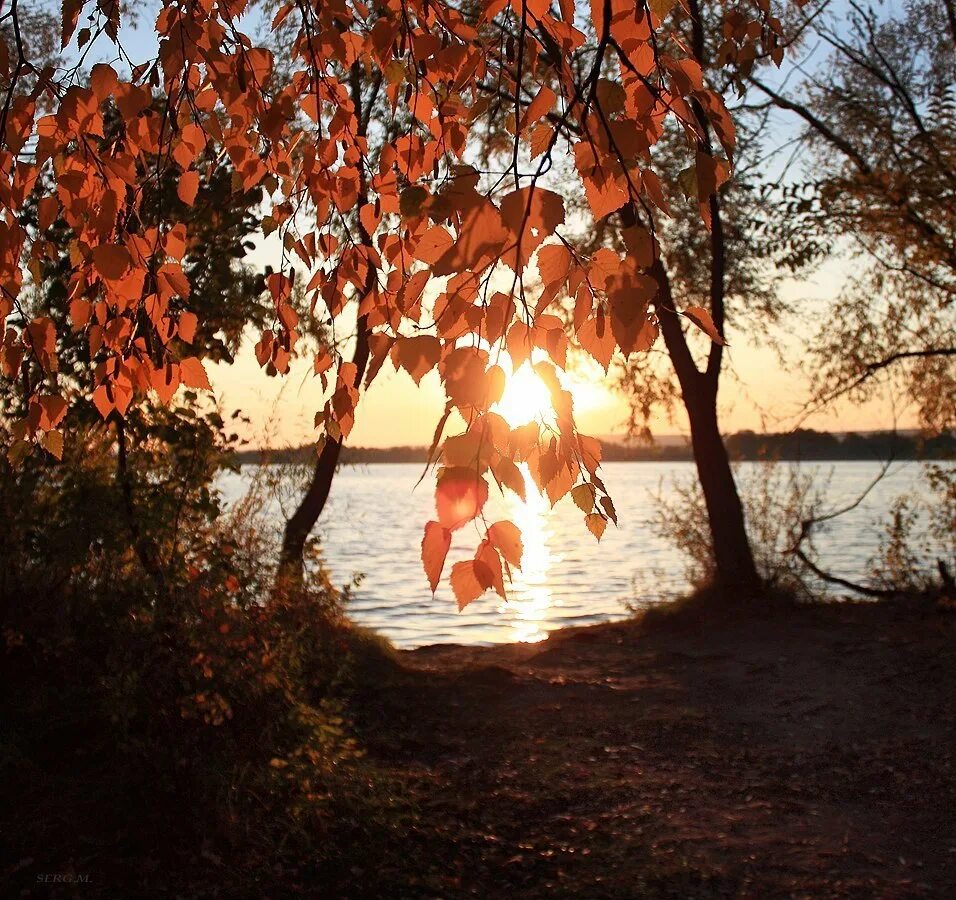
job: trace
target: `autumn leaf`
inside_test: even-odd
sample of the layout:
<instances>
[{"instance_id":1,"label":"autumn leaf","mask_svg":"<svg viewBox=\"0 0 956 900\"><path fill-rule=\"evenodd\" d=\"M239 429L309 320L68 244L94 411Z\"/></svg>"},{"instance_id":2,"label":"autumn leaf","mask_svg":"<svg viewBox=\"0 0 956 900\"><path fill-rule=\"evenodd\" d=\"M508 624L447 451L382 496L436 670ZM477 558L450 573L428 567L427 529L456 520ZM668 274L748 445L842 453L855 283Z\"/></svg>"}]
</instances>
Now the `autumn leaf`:
<instances>
[{"instance_id":1,"label":"autumn leaf","mask_svg":"<svg viewBox=\"0 0 956 900\"><path fill-rule=\"evenodd\" d=\"M698 328L710 337L713 342L720 345L724 345L725 341L718 331L709 312L703 308L698 306L693 306L685 309L682 314L687 318Z\"/></svg>"},{"instance_id":2,"label":"autumn leaf","mask_svg":"<svg viewBox=\"0 0 956 900\"><path fill-rule=\"evenodd\" d=\"M553 90L546 85L542 85L526 109L519 130L524 131L550 112L556 103L557 96Z\"/></svg>"},{"instance_id":3,"label":"autumn leaf","mask_svg":"<svg viewBox=\"0 0 956 900\"><path fill-rule=\"evenodd\" d=\"M464 467L451 467L443 470L439 475L435 494L436 508L439 524L452 531L457 530L475 518L480 512L488 496L488 484L474 471Z\"/></svg>"},{"instance_id":4,"label":"autumn leaf","mask_svg":"<svg viewBox=\"0 0 956 900\"><path fill-rule=\"evenodd\" d=\"M62 9L61 42L61 48L66 48L70 41L75 31L85 0L63 0Z\"/></svg>"},{"instance_id":5,"label":"autumn leaf","mask_svg":"<svg viewBox=\"0 0 956 900\"><path fill-rule=\"evenodd\" d=\"M105 100L115 89L118 83L117 74L110 65L99 63L92 67L90 78L90 85L97 99L101 102Z\"/></svg>"},{"instance_id":6,"label":"autumn leaf","mask_svg":"<svg viewBox=\"0 0 956 900\"><path fill-rule=\"evenodd\" d=\"M450 582L458 606L459 612L484 593L487 588L482 583L476 573L476 562L472 560L465 560L454 564L451 571Z\"/></svg>"},{"instance_id":7,"label":"autumn leaf","mask_svg":"<svg viewBox=\"0 0 956 900\"><path fill-rule=\"evenodd\" d=\"M530 187L517 190L507 195L501 202L501 214L503 222L515 234L525 238L532 229L535 233L535 248L548 236L552 235L565 219L564 201L558 194L540 187Z\"/></svg>"},{"instance_id":8,"label":"autumn leaf","mask_svg":"<svg viewBox=\"0 0 956 900\"><path fill-rule=\"evenodd\" d=\"M450 579L450 583L460 611L489 589L495 589L503 596L504 594L500 564L496 553L486 542L482 542L474 559L461 561L453 565ZM497 571L494 569L497 560Z\"/></svg>"},{"instance_id":9,"label":"autumn leaf","mask_svg":"<svg viewBox=\"0 0 956 900\"><path fill-rule=\"evenodd\" d=\"M586 320L578 330L577 337L582 347L607 371L611 361L616 344L609 322L605 316L599 316Z\"/></svg>"},{"instance_id":10,"label":"autumn leaf","mask_svg":"<svg viewBox=\"0 0 956 900\"><path fill-rule=\"evenodd\" d=\"M475 557L475 576L484 589L493 589L502 599L507 599L504 583L504 575L501 558L498 551L490 541L486 539L478 547Z\"/></svg>"},{"instance_id":11,"label":"autumn leaf","mask_svg":"<svg viewBox=\"0 0 956 900\"><path fill-rule=\"evenodd\" d=\"M571 497L576 506L584 513L590 514L594 507L595 489L591 484L585 483L574 487L571 492Z\"/></svg>"},{"instance_id":12,"label":"autumn leaf","mask_svg":"<svg viewBox=\"0 0 956 900\"><path fill-rule=\"evenodd\" d=\"M435 263L454 245L454 240L449 232L443 227L437 225L430 228L417 243L413 254L415 259L431 264Z\"/></svg>"},{"instance_id":13,"label":"autumn leaf","mask_svg":"<svg viewBox=\"0 0 956 900\"><path fill-rule=\"evenodd\" d=\"M94 266L101 277L111 281L120 279L129 269L131 264L131 257L126 247L115 245L101 245L94 248L92 253Z\"/></svg>"},{"instance_id":14,"label":"autumn leaf","mask_svg":"<svg viewBox=\"0 0 956 900\"><path fill-rule=\"evenodd\" d=\"M105 385L100 385L94 392L92 396L92 401L102 418L106 419L114 409L114 404L110 398L107 389Z\"/></svg>"},{"instance_id":15,"label":"autumn leaf","mask_svg":"<svg viewBox=\"0 0 956 900\"><path fill-rule=\"evenodd\" d=\"M195 201L198 192L199 184L199 173L193 170L182 173L177 186L177 193L180 199L188 206L192 206Z\"/></svg>"},{"instance_id":16,"label":"autumn leaf","mask_svg":"<svg viewBox=\"0 0 956 900\"><path fill-rule=\"evenodd\" d=\"M180 361L180 378L183 385L190 387L207 390L211 390L212 388L206 372L201 360L195 357L190 357Z\"/></svg>"},{"instance_id":17,"label":"autumn leaf","mask_svg":"<svg viewBox=\"0 0 956 900\"><path fill-rule=\"evenodd\" d=\"M421 547L422 561L433 595L437 589L450 545L451 539L451 531L444 527L439 522L431 521L426 524Z\"/></svg>"},{"instance_id":18,"label":"autumn leaf","mask_svg":"<svg viewBox=\"0 0 956 900\"><path fill-rule=\"evenodd\" d=\"M537 263L542 282L546 285L563 282L567 278L572 262L571 255L568 249L562 244L549 244L540 248L537 253Z\"/></svg>"},{"instance_id":19,"label":"autumn leaf","mask_svg":"<svg viewBox=\"0 0 956 900\"><path fill-rule=\"evenodd\" d=\"M62 432L58 431L50 431L45 433L41 439L42 446L53 456L58 460L62 460L64 448L64 437Z\"/></svg>"},{"instance_id":20,"label":"autumn leaf","mask_svg":"<svg viewBox=\"0 0 956 900\"><path fill-rule=\"evenodd\" d=\"M604 517L599 514L588 514L585 518L585 522L588 528L599 542L606 529L607 523Z\"/></svg>"},{"instance_id":21,"label":"autumn leaf","mask_svg":"<svg viewBox=\"0 0 956 900\"><path fill-rule=\"evenodd\" d=\"M392 356L397 365L405 369L414 381L417 386L425 374L437 365L441 354L441 343L438 338L431 335L419 335L410 337L399 336L393 345Z\"/></svg>"},{"instance_id":22,"label":"autumn leaf","mask_svg":"<svg viewBox=\"0 0 956 900\"><path fill-rule=\"evenodd\" d=\"M510 521L502 520L490 526L487 533L488 539L498 550L510 565L520 568L523 554L523 544L520 529Z\"/></svg>"},{"instance_id":23,"label":"autumn leaf","mask_svg":"<svg viewBox=\"0 0 956 900\"><path fill-rule=\"evenodd\" d=\"M198 317L194 313L186 311L180 314L178 324L178 332L180 339L187 343L192 343L196 334L198 323Z\"/></svg>"}]
</instances>

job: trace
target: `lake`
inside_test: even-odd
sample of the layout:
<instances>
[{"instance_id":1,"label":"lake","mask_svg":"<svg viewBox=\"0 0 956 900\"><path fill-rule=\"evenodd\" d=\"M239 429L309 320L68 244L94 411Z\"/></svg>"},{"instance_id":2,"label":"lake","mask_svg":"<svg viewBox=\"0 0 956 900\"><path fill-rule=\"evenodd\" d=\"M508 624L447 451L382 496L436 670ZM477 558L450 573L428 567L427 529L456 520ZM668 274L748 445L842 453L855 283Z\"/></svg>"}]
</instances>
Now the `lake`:
<instances>
[{"instance_id":1,"label":"lake","mask_svg":"<svg viewBox=\"0 0 956 900\"><path fill-rule=\"evenodd\" d=\"M488 520L511 518L522 530L525 545L523 567L510 586L508 603L490 592L459 613L446 581L452 563L473 553L480 538L472 525L455 534L445 569L446 578L433 598L419 560L423 523L434 517L433 480L429 475L415 488L423 467L415 464L378 464L342 468L335 479L329 503L318 526L324 557L338 585L364 575L352 592L347 611L355 621L375 629L403 648L443 642L474 644L542 640L553 629L625 618L630 608L674 598L688 589L687 558L654 531L657 497L673 491L674 479L685 482L695 476L692 462L625 462L604 464L601 472L618 509L619 528L609 525L599 545L586 530L581 513L567 497L553 509L532 491L526 504L510 492L502 499L494 487L485 513ZM862 578L879 543L880 525L899 493L923 490L920 463L897 463L856 509L832 523L817 541L822 565L850 579ZM802 463L798 471L827 481L826 508L840 506L864 491L881 469L876 462ZM224 473L219 484L227 501L240 497L253 474L248 466L240 473ZM738 479L753 478L762 463L740 463Z\"/></svg>"}]
</instances>

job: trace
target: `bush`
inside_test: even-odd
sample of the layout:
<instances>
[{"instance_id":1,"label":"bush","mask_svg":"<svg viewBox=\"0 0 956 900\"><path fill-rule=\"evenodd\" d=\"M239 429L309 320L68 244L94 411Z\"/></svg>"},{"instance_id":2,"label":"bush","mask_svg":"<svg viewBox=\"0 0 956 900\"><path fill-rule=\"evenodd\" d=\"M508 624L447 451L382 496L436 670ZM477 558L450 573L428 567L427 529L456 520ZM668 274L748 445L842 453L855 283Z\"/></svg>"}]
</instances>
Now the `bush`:
<instances>
[{"instance_id":1,"label":"bush","mask_svg":"<svg viewBox=\"0 0 956 900\"><path fill-rule=\"evenodd\" d=\"M870 561L870 579L875 589L913 596L935 596L953 592L952 580L956 565L956 467L944 463L925 466L923 477L927 487L927 496L902 495L896 498L887 519L878 551Z\"/></svg>"},{"instance_id":2,"label":"bush","mask_svg":"<svg viewBox=\"0 0 956 900\"><path fill-rule=\"evenodd\" d=\"M735 476L745 513L747 531L758 572L770 593L788 595L807 600L814 596L813 586L806 570L789 551L793 546L800 531L800 522L813 518L821 507L826 485L816 484L811 476L790 465L771 460L736 467ZM652 523L656 533L677 547L686 558L686 578L694 590L702 590L714 584L716 572L708 517L703 495L697 476L690 476L659 490L655 500L655 517Z\"/></svg>"},{"instance_id":3,"label":"bush","mask_svg":"<svg viewBox=\"0 0 956 900\"><path fill-rule=\"evenodd\" d=\"M168 412L154 410L127 424L124 460L112 427L96 426L71 436L62 462L30 456L14 468L5 457L0 462L0 513L5 524L0 556L0 714L7 727L0 756L6 777L29 768L37 776L23 790L46 784L50 792L83 788L76 767L96 769L88 781L100 804L113 802L99 795L122 791L123 817L175 821L175 831L156 829L167 836L194 831L182 844L198 853L204 839L245 846L244 865L265 865L291 835L319 835L332 819L333 785L345 763L361 755L349 729L340 687L347 676L351 642L338 593L317 561L296 591L274 590L273 550L280 523L266 521L259 481L245 500L226 512L213 484L221 465L228 463L231 441L218 411L199 413L193 405ZM63 823L64 841L76 836L76 823ZM33 834L32 846L49 843L49 836ZM54 827L38 816L34 828Z\"/></svg>"}]
</instances>

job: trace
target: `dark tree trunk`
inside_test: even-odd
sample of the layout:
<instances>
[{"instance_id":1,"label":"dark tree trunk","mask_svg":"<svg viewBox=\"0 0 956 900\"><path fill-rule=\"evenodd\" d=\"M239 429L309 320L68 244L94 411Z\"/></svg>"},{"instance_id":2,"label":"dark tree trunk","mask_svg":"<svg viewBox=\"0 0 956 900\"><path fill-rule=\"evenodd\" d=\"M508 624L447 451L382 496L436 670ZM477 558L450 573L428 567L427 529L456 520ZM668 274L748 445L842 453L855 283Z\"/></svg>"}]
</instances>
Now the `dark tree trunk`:
<instances>
[{"instance_id":1,"label":"dark tree trunk","mask_svg":"<svg viewBox=\"0 0 956 900\"><path fill-rule=\"evenodd\" d=\"M704 403L686 403L690 424L693 451L699 479L706 505L712 540L717 579L720 586L744 594L738 599L745 599L758 591L761 584L756 568L745 524L744 512L718 423L716 403L704 398Z\"/></svg>"},{"instance_id":2,"label":"dark tree trunk","mask_svg":"<svg viewBox=\"0 0 956 900\"><path fill-rule=\"evenodd\" d=\"M749 597L759 589L761 582L757 572L746 529L743 509L719 426L717 412L717 369L709 365L705 372L699 371L693 360L672 300L669 280L661 262L657 260L650 272L660 284L657 306L658 315L665 344L677 375L690 426L692 446L699 479L706 505L718 585Z\"/></svg>"},{"instance_id":3,"label":"dark tree trunk","mask_svg":"<svg viewBox=\"0 0 956 900\"><path fill-rule=\"evenodd\" d=\"M679 382L681 395L688 415L694 457L708 516L717 585L727 591L735 601L746 601L758 593L762 585L755 563L746 527L743 508L718 423L717 399L723 347L715 342L711 346L704 370L699 370L687 343L673 298L669 276L659 256L649 271L659 285L655 306L665 344ZM719 196L715 193L709 200L710 281L709 286L710 311L716 328L723 335L725 320L726 247ZM690 0L692 46L698 60L706 62L704 31L698 0ZM713 155L708 119L698 100L693 99L690 103L699 127L698 148L704 154ZM622 225L627 226L638 223L638 210L631 202L621 210Z\"/></svg>"},{"instance_id":4,"label":"dark tree trunk","mask_svg":"<svg viewBox=\"0 0 956 900\"><path fill-rule=\"evenodd\" d=\"M280 577L297 579L301 577L306 543L321 514L328 499L343 445L340 440L327 440L317 459L310 484L298 507L286 524L279 562ZM356 367L355 388L360 387L369 359L368 329L365 317L360 317L357 324L356 344L352 360Z\"/></svg>"},{"instance_id":5,"label":"dark tree trunk","mask_svg":"<svg viewBox=\"0 0 956 900\"><path fill-rule=\"evenodd\" d=\"M279 560L278 581L300 580L303 573L304 554L306 543L327 502L343 446L341 440L327 440L318 457L310 484L298 507L286 524ZM366 136L372 108L382 82L380 75L371 81L369 102L363 103L363 70L357 63L352 66L350 77L350 90L361 137ZM354 388L360 391L369 359L369 326L367 316L359 314L356 325L356 343L352 360L356 368ZM362 290L355 299L359 309L367 296L376 288L378 273L370 264L368 273ZM360 209L367 203L369 194L365 171L360 167L359 195L355 208ZM359 219L357 223L361 243L370 249L373 245L372 237Z\"/></svg>"}]
</instances>

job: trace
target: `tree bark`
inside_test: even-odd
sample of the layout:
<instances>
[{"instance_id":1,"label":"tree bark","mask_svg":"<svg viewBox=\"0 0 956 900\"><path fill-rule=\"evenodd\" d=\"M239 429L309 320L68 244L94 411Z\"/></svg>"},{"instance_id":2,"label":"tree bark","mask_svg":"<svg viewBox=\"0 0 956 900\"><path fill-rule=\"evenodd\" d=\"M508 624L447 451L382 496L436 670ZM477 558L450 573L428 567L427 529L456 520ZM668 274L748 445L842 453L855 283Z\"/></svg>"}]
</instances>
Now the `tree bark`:
<instances>
[{"instance_id":1,"label":"tree bark","mask_svg":"<svg viewBox=\"0 0 956 900\"><path fill-rule=\"evenodd\" d=\"M745 600L758 592L761 586L746 529L744 512L719 426L717 408L718 369L711 364L705 372L699 371L693 360L674 306L668 276L659 258L649 272L659 283L657 311L666 347L678 378L683 402L688 415L694 459L706 506L718 586L740 595L738 599Z\"/></svg>"},{"instance_id":2,"label":"tree bark","mask_svg":"<svg viewBox=\"0 0 956 900\"><path fill-rule=\"evenodd\" d=\"M279 573L281 577L301 578L306 543L326 504L340 457L343 444L341 440L327 440L317 459L309 487L296 510L286 524L279 562ZM352 360L356 367L355 387L359 388L366 369L369 357L368 326L363 315L357 322L356 344Z\"/></svg>"}]
</instances>

